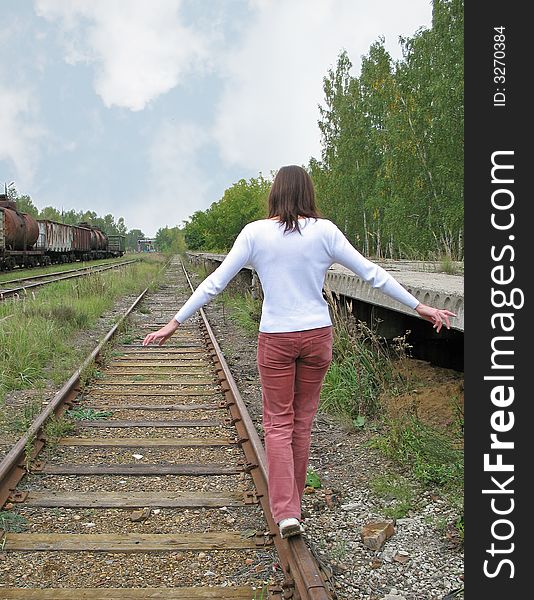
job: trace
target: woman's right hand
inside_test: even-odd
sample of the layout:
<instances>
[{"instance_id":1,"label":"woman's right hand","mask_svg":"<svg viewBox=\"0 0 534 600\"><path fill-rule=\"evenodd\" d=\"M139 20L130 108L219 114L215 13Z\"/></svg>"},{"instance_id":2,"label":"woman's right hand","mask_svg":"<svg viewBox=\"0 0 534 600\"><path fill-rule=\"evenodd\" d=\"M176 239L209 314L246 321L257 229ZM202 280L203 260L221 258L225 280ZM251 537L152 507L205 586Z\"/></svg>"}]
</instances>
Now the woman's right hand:
<instances>
[{"instance_id":1,"label":"woman's right hand","mask_svg":"<svg viewBox=\"0 0 534 600\"><path fill-rule=\"evenodd\" d=\"M424 319L432 323L438 334L445 323L446 328L450 329L449 317L454 317L457 315L448 310L434 308L421 303L414 310Z\"/></svg>"},{"instance_id":2,"label":"woman's right hand","mask_svg":"<svg viewBox=\"0 0 534 600\"><path fill-rule=\"evenodd\" d=\"M179 323L173 318L170 322L156 332L150 333L145 337L142 343L143 346L147 346L152 343L156 343L160 346L164 344L174 333L179 326Z\"/></svg>"}]
</instances>

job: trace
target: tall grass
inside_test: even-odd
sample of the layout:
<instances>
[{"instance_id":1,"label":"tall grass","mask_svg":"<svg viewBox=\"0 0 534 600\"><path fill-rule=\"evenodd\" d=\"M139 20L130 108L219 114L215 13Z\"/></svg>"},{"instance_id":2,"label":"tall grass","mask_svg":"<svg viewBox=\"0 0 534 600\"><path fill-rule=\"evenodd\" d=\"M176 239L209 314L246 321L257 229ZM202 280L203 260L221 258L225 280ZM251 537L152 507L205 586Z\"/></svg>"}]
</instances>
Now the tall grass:
<instances>
[{"instance_id":1,"label":"tall grass","mask_svg":"<svg viewBox=\"0 0 534 600\"><path fill-rule=\"evenodd\" d=\"M125 295L139 293L152 282L161 266L161 262L145 260L118 271L107 271L74 281L58 282L41 289L38 293L16 300L8 300L0 303L0 403L11 390L43 387L49 378L56 382L62 381L70 374L67 370L82 356L75 340L80 331L93 328L105 311L112 308L117 298Z\"/></svg>"},{"instance_id":2,"label":"tall grass","mask_svg":"<svg viewBox=\"0 0 534 600\"><path fill-rule=\"evenodd\" d=\"M464 459L460 441L442 431L421 422L417 417L412 415L391 420L381 434L372 441L371 445L393 460L406 472L424 487L438 491L455 512L453 524L462 542L464 537Z\"/></svg>"},{"instance_id":3,"label":"tall grass","mask_svg":"<svg viewBox=\"0 0 534 600\"><path fill-rule=\"evenodd\" d=\"M463 453L451 437L433 427L423 423L412 414L404 418L397 418L389 423L387 435L379 436L373 444L380 449L389 457L402 465L410 467L416 479L425 486L435 485L444 487L457 486L463 481Z\"/></svg>"},{"instance_id":4,"label":"tall grass","mask_svg":"<svg viewBox=\"0 0 534 600\"><path fill-rule=\"evenodd\" d=\"M240 326L249 333L253 334L257 334L261 316L261 301L248 292L244 293L234 293L230 291L225 291L221 296L221 301L224 307L229 310L229 318Z\"/></svg>"},{"instance_id":5,"label":"tall grass","mask_svg":"<svg viewBox=\"0 0 534 600\"><path fill-rule=\"evenodd\" d=\"M325 378L321 394L321 410L354 422L361 416L375 417L380 411L379 397L385 389L398 389L402 384L402 380L395 372L392 365L393 352L376 333L352 315L352 303L348 300L345 306L341 306L327 288L326 293L334 326L333 360Z\"/></svg>"}]
</instances>

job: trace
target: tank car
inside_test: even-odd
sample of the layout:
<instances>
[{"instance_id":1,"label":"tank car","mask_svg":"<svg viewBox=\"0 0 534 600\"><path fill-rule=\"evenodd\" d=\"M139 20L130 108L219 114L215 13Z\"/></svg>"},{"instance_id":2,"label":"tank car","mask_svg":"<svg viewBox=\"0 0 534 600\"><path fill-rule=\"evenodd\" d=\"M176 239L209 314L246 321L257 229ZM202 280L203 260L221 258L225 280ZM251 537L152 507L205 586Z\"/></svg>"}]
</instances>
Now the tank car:
<instances>
[{"instance_id":1,"label":"tank car","mask_svg":"<svg viewBox=\"0 0 534 600\"><path fill-rule=\"evenodd\" d=\"M91 242L90 246L91 248L91 257L98 259L106 258L108 255L108 236L97 227L85 222L79 224L79 226L90 230Z\"/></svg>"},{"instance_id":2,"label":"tank car","mask_svg":"<svg viewBox=\"0 0 534 600\"><path fill-rule=\"evenodd\" d=\"M42 262L43 254L41 250L34 247L39 237L39 229L37 221L31 215L17 211L16 203L10 200L6 194L0 194L0 270L12 270L16 265L35 266Z\"/></svg>"}]
</instances>

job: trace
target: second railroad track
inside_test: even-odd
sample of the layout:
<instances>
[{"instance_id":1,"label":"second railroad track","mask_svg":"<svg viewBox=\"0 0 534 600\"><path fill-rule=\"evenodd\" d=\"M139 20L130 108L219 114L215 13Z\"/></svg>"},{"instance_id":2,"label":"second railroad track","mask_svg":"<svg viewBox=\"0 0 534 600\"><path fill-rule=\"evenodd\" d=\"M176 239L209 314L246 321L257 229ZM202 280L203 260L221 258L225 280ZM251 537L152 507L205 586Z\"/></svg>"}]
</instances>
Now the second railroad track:
<instances>
[{"instance_id":1,"label":"second railroad track","mask_svg":"<svg viewBox=\"0 0 534 600\"><path fill-rule=\"evenodd\" d=\"M268 506L266 462L262 444L203 311L180 328L164 346L141 347L145 334L168 321L191 292L185 270L177 258L167 267L167 284L156 291L143 293L129 310L130 316L112 330L80 368L60 390L0 464L0 505L9 516L0 532L0 599L131 599L138 598L246 600L288 599L299 600L327 600L336 598L332 585L310 552L304 535L282 540ZM45 423L67 421L71 429L54 440L45 438ZM111 347L108 342L118 331L121 339Z\"/></svg>"}]
</instances>

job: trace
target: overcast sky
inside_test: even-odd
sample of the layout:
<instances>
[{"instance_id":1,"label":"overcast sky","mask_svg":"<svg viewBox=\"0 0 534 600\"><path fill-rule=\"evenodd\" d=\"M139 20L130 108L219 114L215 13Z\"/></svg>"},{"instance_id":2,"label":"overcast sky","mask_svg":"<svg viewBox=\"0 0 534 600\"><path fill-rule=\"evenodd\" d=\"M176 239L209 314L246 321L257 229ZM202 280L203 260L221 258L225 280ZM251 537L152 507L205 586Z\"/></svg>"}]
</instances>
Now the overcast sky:
<instances>
[{"instance_id":1,"label":"overcast sky","mask_svg":"<svg viewBox=\"0 0 534 600\"><path fill-rule=\"evenodd\" d=\"M0 0L0 185L14 181L19 194L28 194L39 209L50 204L59 209L94 210L100 215L124 216L128 229L139 228L152 237L159 227L179 225L197 210L203 210L222 197L224 190L240 179L269 174L284 164L307 165L310 157L320 157L319 104L323 104L323 77L335 66L340 52L345 48L358 74L362 56L381 35L394 59L401 58L399 36L412 36L419 28L431 26L431 1L425 0Z\"/></svg>"}]
</instances>

